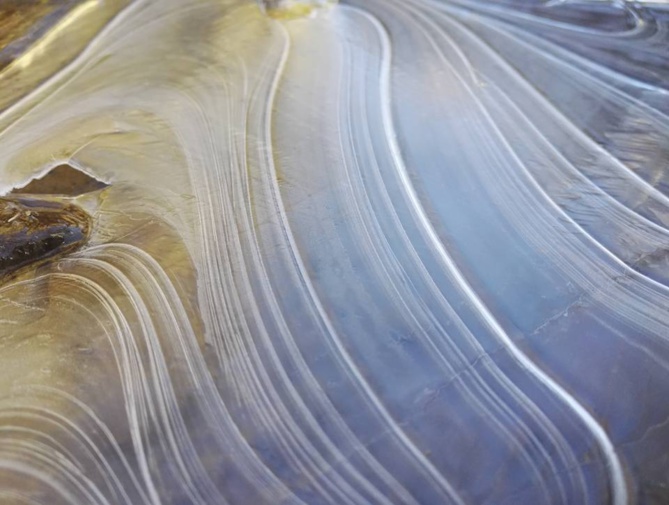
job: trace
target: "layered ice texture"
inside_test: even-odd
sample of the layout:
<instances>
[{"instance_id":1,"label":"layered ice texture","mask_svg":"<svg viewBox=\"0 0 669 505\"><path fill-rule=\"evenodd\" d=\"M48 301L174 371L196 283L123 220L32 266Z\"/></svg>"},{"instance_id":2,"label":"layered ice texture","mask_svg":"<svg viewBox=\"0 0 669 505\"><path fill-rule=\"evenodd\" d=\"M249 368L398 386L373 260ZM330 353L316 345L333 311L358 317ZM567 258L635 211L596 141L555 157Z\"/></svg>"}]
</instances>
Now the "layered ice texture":
<instances>
[{"instance_id":1,"label":"layered ice texture","mask_svg":"<svg viewBox=\"0 0 669 505\"><path fill-rule=\"evenodd\" d=\"M0 286L0 502L12 504L184 504L657 505L669 502L669 13L661 4L527 1L343 0L304 17L266 17L256 1L131 1L73 60L0 112L0 187L6 193L66 163L107 186L69 199L94 216L87 247Z\"/></svg>"}]
</instances>

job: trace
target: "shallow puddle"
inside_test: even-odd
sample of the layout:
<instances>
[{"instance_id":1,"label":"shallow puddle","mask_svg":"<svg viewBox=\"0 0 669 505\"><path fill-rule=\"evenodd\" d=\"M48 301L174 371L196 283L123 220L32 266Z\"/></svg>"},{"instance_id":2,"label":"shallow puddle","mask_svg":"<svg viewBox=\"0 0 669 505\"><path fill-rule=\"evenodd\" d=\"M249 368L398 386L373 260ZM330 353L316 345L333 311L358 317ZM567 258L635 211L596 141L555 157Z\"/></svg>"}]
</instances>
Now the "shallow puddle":
<instances>
[{"instance_id":1,"label":"shallow puddle","mask_svg":"<svg viewBox=\"0 0 669 505\"><path fill-rule=\"evenodd\" d=\"M26 39L12 54L0 48L8 63L0 72L0 500L8 504L458 504L661 505L669 499L666 460L669 449L669 176L669 70L666 10L660 4L591 2L384 0L301 1L74 1L52 19L25 7L44 28L16 21Z\"/></svg>"}]
</instances>

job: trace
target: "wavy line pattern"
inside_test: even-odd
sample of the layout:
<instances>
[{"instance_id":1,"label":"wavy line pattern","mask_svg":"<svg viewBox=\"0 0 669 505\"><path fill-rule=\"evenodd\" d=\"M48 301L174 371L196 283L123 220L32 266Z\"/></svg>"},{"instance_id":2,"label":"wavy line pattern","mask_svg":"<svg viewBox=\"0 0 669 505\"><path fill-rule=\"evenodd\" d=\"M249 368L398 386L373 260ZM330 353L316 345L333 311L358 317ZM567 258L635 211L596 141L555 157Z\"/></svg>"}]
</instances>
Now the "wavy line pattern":
<instances>
[{"instance_id":1,"label":"wavy line pattern","mask_svg":"<svg viewBox=\"0 0 669 505\"><path fill-rule=\"evenodd\" d=\"M5 192L65 162L105 181L109 188L73 199L96 219L89 248L0 286L0 502L10 504L296 504L659 505L667 502L669 438L669 143L669 16L660 4L627 3L451 0L346 0L312 18L273 21L251 1L136 1L114 18L76 60L0 114L0 189Z\"/></svg>"}]
</instances>

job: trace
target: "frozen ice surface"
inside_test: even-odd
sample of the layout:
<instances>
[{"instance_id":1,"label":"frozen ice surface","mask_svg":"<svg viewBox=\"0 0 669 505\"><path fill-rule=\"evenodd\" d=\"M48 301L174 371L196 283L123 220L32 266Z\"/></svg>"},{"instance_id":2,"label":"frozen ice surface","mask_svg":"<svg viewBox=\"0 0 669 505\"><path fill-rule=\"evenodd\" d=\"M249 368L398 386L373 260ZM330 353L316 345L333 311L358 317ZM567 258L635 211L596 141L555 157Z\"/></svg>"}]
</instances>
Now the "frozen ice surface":
<instances>
[{"instance_id":1,"label":"frozen ice surface","mask_svg":"<svg viewBox=\"0 0 669 505\"><path fill-rule=\"evenodd\" d=\"M256 1L133 1L102 29L79 56L0 112L0 186L5 194L66 164L103 183L99 189L67 197L94 217L88 246L38 269L28 269L0 287L0 502L11 504L162 504L659 505L669 503L669 12L658 3L431 0L346 0L311 17L279 20L263 14Z\"/></svg>"}]
</instances>

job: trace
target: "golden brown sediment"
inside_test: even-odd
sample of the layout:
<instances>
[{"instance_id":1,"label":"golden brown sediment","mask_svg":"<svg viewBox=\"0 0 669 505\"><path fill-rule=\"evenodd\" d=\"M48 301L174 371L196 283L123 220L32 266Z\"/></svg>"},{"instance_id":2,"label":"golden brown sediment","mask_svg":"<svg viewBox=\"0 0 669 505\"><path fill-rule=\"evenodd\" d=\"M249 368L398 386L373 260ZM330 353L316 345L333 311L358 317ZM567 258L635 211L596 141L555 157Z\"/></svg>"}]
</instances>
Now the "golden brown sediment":
<instances>
[{"instance_id":1,"label":"golden brown sediment","mask_svg":"<svg viewBox=\"0 0 669 505\"><path fill-rule=\"evenodd\" d=\"M130 0L110 0L103 2L97 2L90 0L8 0L0 2L0 111L10 106L38 86L48 78L74 60L108 22L130 3Z\"/></svg>"}]
</instances>

